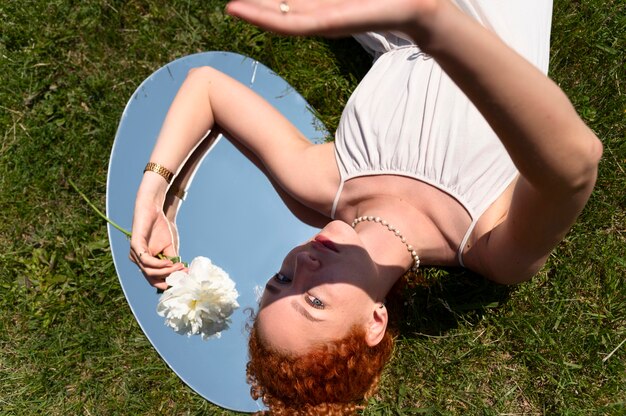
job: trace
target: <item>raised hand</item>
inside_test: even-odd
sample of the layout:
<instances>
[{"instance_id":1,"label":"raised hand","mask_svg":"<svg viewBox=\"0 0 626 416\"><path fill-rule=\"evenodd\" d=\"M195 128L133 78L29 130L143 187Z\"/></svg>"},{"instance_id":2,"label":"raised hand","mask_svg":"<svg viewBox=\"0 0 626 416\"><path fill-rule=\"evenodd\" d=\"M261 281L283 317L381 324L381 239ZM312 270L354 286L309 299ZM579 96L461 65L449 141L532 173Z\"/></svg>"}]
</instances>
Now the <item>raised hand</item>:
<instances>
[{"instance_id":1,"label":"raised hand","mask_svg":"<svg viewBox=\"0 0 626 416\"><path fill-rule=\"evenodd\" d=\"M283 0L234 0L229 2L226 9L229 14L243 19L253 24L278 33L294 35L307 35L344 36L365 31L387 29L405 31L415 31L421 21L427 21L442 0Z\"/></svg>"}]
</instances>

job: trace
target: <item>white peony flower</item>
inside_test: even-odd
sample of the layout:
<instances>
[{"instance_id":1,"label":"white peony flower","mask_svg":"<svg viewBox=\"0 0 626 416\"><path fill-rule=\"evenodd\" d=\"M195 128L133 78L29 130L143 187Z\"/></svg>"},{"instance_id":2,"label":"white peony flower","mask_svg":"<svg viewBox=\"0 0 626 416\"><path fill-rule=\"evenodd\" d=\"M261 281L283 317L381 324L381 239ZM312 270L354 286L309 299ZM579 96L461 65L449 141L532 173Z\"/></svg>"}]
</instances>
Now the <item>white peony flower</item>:
<instances>
[{"instance_id":1,"label":"white peony flower","mask_svg":"<svg viewBox=\"0 0 626 416\"><path fill-rule=\"evenodd\" d=\"M230 317L239 306L236 300L239 295L235 288L235 284L224 270L214 265L207 257L196 257L191 263L187 273L182 271L174 272L165 281L170 287L162 294L157 307L157 313L165 318L165 324L171 327L179 334L185 334L189 336L199 334L205 339L212 337L220 338L222 331L228 329L231 322Z\"/></svg>"}]
</instances>

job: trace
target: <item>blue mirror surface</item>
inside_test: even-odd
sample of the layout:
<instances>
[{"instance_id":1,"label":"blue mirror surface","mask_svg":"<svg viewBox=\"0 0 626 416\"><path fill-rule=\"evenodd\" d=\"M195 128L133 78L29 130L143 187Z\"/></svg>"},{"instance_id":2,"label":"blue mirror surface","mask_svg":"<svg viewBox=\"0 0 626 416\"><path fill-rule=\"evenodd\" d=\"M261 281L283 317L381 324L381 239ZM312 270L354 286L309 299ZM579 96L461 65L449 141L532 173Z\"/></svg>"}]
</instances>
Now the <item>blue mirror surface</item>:
<instances>
[{"instance_id":1,"label":"blue mirror surface","mask_svg":"<svg viewBox=\"0 0 626 416\"><path fill-rule=\"evenodd\" d=\"M180 253L183 260L189 262L197 256L205 256L224 269L236 283L240 308L233 314L230 329L221 333L221 337L203 341L200 336L185 337L174 332L155 311L160 295L146 281L137 267L128 259L129 242L121 232L109 226L109 238L117 274L130 307L143 331L163 359L181 379L204 398L224 408L251 413L264 408L262 402L252 400L245 373L247 353L246 307L256 310L258 293L270 276L278 270L284 256L295 246L310 238L317 230L299 221L285 206L266 177L227 140L220 135L200 165L179 212L177 222L180 240ZM181 58L159 69L141 84L130 99L123 113L110 157L107 188L107 216L126 229L131 230L135 197L143 172L168 109L177 91L191 68L208 65L228 74L257 92L273 105L294 124L314 143L322 143L327 135L322 123L315 117L304 99L285 81L259 62L237 54L224 52L206 52Z\"/></svg>"}]
</instances>

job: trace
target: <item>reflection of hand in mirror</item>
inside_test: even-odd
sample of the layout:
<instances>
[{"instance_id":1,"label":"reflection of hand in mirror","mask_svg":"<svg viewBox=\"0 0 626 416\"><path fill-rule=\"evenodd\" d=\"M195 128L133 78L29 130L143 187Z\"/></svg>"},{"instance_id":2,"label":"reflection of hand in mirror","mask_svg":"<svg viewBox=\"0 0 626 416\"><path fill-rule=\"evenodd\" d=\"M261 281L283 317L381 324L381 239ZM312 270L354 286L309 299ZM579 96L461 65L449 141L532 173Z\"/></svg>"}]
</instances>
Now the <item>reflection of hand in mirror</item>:
<instances>
[{"instance_id":1,"label":"reflection of hand in mirror","mask_svg":"<svg viewBox=\"0 0 626 416\"><path fill-rule=\"evenodd\" d=\"M179 236L176 223L176 218L180 207L185 198L187 191L191 185L194 176L202 160L221 132L216 125L199 144L193 151L176 176L167 192L163 209L165 216L169 222L172 235L173 245L178 257L180 252Z\"/></svg>"}]
</instances>

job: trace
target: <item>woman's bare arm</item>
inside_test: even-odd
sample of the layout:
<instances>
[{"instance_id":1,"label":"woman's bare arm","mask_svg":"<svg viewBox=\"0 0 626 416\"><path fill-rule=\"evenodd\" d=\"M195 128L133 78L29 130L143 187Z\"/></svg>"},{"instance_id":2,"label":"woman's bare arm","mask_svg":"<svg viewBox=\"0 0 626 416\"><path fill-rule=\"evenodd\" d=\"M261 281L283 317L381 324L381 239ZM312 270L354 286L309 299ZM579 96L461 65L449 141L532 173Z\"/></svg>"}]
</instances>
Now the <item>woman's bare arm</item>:
<instances>
[{"instance_id":1,"label":"woman's bare arm","mask_svg":"<svg viewBox=\"0 0 626 416\"><path fill-rule=\"evenodd\" d=\"M188 157L208 131L217 126L225 131L228 137L255 156L272 178L273 182L283 189L294 201L314 209L328 207L338 180L333 158L326 157L330 145L313 145L287 120L273 107L255 93L235 80L209 67L192 69L176 96L169 110L149 161L162 165L172 172L178 173ZM181 266L156 257L163 242L156 246L151 240L155 225L164 222L163 208L168 187L166 181L159 175L149 171L145 174L136 195L130 258L139 265L144 274L153 285L163 285L162 279ZM163 226L160 226L159 236L163 235Z\"/></svg>"},{"instance_id":2,"label":"woman's bare arm","mask_svg":"<svg viewBox=\"0 0 626 416\"><path fill-rule=\"evenodd\" d=\"M565 94L548 78L489 31L464 13L448 0L347 0L339 1L291 0L289 13L281 14L276 0L235 0L228 4L228 12L266 28L288 34L319 34L336 36L368 30L391 29L401 31L411 36L425 52L429 53L473 102L500 138L521 174L514 191L508 215L483 236L471 254L479 259L471 265L478 271L497 281L511 283L528 279L541 267L552 249L565 235L585 205L595 184L597 167L602 151L601 142L579 117Z\"/></svg>"},{"instance_id":3,"label":"woman's bare arm","mask_svg":"<svg viewBox=\"0 0 626 416\"><path fill-rule=\"evenodd\" d=\"M442 67L479 109L501 140L521 174L514 190L510 207L506 218L483 236L476 246L478 271L495 280L504 283L514 283L531 278L544 263L552 249L562 240L584 207L595 184L598 163L602 152L601 142L579 117L569 100L557 85L506 45L495 35L465 16L449 3L442 3L442 9L449 9L432 30L428 50Z\"/></svg>"}]
</instances>

